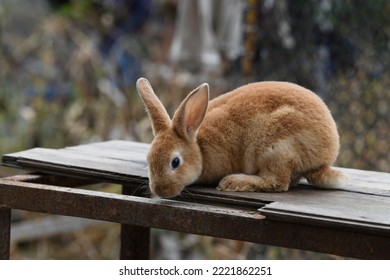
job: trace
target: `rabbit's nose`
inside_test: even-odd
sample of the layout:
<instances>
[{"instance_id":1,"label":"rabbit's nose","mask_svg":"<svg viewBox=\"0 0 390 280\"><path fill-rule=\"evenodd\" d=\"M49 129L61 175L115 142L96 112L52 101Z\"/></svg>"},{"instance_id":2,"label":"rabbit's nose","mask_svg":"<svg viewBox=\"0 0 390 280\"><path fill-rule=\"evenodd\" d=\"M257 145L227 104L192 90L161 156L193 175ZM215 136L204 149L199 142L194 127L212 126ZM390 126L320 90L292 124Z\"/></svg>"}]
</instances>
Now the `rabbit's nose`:
<instances>
[{"instance_id":1,"label":"rabbit's nose","mask_svg":"<svg viewBox=\"0 0 390 280\"><path fill-rule=\"evenodd\" d=\"M178 191L175 187L171 186L159 185L154 184L150 184L150 189L153 194L161 198L171 198L179 195L181 191Z\"/></svg>"}]
</instances>

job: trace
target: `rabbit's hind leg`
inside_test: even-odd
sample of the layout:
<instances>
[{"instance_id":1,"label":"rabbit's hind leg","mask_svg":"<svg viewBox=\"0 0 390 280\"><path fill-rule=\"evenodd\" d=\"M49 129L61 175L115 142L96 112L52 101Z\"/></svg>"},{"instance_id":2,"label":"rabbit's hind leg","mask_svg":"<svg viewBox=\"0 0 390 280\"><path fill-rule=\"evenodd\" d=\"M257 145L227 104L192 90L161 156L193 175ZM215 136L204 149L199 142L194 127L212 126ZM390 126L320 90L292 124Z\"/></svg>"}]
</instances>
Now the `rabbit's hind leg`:
<instances>
[{"instance_id":1,"label":"rabbit's hind leg","mask_svg":"<svg viewBox=\"0 0 390 280\"><path fill-rule=\"evenodd\" d=\"M272 174L253 175L239 174L232 174L223 178L218 185L217 190L237 192L283 192L288 190L290 183L290 176L286 176L278 177Z\"/></svg>"}]
</instances>

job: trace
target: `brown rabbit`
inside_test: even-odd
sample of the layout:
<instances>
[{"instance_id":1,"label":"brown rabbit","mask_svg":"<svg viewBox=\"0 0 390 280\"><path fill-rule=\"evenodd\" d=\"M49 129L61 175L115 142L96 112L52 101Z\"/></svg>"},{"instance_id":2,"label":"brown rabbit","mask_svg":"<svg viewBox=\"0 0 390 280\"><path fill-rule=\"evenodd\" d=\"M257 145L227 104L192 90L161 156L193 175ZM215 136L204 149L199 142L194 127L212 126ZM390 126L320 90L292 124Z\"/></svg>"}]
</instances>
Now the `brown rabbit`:
<instances>
[{"instance_id":1,"label":"brown rabbit","mask_svg":"<svg viewBox=\"0 0 390 280\"><path fill-rule=\"evenodd\" d=\"M178 196L186 186L195 183L218 184L218 190L231 191L244 191L277 192L287 191L290 185L298 184L300 178L304 177L311 183L322 188L331 188L340 184L347 177L331 168L337 156L339 147L339 138L336 125L328 109L321 99L309 90L295 84L284 82L261 82L245 85L218 97L209 102L209 84L202 84L188 95L177 110L171 120L164 107L155 94L149 82L144 77L137 80L137 89L145 105L151 121L154 137L148 157L150 188L153 194L164 198Z\"/></svg>"}]
</instances>

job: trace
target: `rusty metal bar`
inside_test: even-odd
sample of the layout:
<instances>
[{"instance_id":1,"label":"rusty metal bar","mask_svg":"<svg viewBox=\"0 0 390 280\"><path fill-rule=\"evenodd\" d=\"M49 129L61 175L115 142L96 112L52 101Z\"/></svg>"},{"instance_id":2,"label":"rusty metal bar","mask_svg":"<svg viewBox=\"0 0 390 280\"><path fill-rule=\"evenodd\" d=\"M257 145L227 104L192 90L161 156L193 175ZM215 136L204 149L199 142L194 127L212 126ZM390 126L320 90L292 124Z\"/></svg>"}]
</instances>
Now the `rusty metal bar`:
<instances>
[{"instance_id":1,"label":"rusty metal bar","mask_svg":"<svg viewBox=\"0 0 390 280\"><path fill-rule=\"evenodd\" d=\"M1 260L5 260L10 258L10 237L11 217L11 209L9 208L0 207L0 258Z\"/></svg>"},{"instance_id":2,"label":"rusty metal bar","mask_svg":"<svg viewBox=\"0 0 390 280\"><path fill-rule=\"evenodd\" d=\"M135 260L150 259L150 228L141 226L126 224L121 224L121 234L120 238L121 240L120 255L120 259L130 259ZM122 195L134 195L134 189L129 186L124 185L122 188Z\"/></svg>"},{"instance_id":3,"label":"rusty metal bar","mask_svg":"<svg viewBox=\"0 0 390 280\"><path fill-rule=\"evenodd\" d=\"M333 254L357 258L378 259L390 259L390 236L368 234L334 228L318 227L302 224L268 220L256 211L238 210L232 208L166 200L160 200L78 189L3 180L0 179L0 205L6 207L55 214L74 216L109 221L143 227L159 228L188 233L198 234L279 246Z\"/></svg>"}]
</instances>

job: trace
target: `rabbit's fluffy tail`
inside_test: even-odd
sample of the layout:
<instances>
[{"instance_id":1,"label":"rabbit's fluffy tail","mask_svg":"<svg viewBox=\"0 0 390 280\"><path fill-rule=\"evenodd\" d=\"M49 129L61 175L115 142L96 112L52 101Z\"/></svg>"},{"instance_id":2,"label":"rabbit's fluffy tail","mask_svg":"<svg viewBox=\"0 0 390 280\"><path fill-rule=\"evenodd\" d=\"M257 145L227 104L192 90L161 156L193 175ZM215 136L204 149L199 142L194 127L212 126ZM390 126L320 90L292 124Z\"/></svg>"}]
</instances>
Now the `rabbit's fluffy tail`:
<instances>
[{"instance_id":1,"label":"rabbit's fluffy tail","mask_svg":"<svg viewBox=\"0 0 390 280\"><path fill-rule=\"evenodd\" d=\"M324 166L317 169L308 172L304 174L304 176L308 181L309 183L313 184L318 187L323 188L336 188L341 186L347 182L348 180L346 176L342 173L333 169L329 166Z\"/></svg>"}]
</instances>

